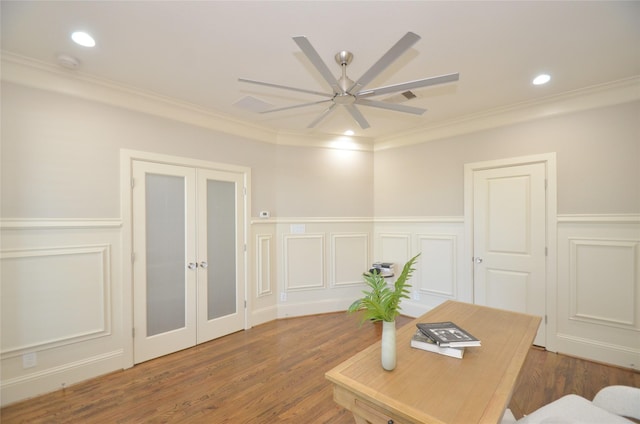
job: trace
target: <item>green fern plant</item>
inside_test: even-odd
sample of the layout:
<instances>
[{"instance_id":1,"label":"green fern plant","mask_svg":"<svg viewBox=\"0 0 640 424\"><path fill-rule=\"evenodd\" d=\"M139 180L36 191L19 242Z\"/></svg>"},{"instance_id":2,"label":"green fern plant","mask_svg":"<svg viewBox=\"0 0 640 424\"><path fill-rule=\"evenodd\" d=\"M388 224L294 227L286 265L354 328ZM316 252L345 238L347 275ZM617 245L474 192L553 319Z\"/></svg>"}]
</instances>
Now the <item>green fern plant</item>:
<instances>
[{"instance_id":1,"label":"green fern plant","mask_svg":"<svg viewBox=\"0 0 640 424\"><path fill-rule=\"evenodd\" d=\"M380 321L393 322L400 312L400 303L403 298L409 298L409 289L411 286L408 282L414 269L413 267L420 253L412 258L405 264L401 273L394 284L393 289L387 285L385 278L376 271L363 273L364 280L369 287L371 291L363 290L364 297L353 302L348 309L349 313L363 311L361 323L368 320L373 321Z\"/></svg>"}]
</instances>

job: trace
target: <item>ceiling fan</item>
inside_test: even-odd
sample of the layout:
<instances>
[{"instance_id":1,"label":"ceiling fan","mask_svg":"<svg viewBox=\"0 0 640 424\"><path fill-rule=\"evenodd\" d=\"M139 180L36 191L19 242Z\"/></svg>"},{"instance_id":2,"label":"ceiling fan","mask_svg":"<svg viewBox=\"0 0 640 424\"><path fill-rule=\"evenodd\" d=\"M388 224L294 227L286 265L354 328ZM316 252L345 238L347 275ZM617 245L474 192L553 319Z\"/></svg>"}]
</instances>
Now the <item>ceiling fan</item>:
<instances>
[{"instance_id":1,"label":"ceiling fan","mask_svg":"<svg viewBox=\"0 0 640 424\"><path fill-rule=\"evenodd\" d=\"M336 62L341 66L342 74L340 78L336 79L307 38L303 36L292 37L294 41L332 89L331 93L321 92L242 78L238 81L265 86L284 89L321 96L329 99L267 110L259 113L269 113L327 103L331 104L306 128L313 128L331 113L337 105L343 105L362 129L370 128L369 124L356 105L367 106L420 115L424 113L426 109L369 99L375 96L452 82L459 80L459 73L455 73L432 77L371 89L362 89L374 79L420 39L418 35L412 32L408 32L355 82L348 78L346 74L346 69L353 59L353 53L346 51L341 51L335 55Z\"/></svg>"}]
</instances>

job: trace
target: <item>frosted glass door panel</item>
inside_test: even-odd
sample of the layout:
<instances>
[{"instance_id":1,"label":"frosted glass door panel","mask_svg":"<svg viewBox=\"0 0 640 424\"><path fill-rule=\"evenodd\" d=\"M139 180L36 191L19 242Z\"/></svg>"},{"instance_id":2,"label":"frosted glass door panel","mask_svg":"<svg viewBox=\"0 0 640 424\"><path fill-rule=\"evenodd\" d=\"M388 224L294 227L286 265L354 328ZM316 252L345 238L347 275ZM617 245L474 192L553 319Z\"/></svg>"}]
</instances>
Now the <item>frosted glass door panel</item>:
<instances>
[{"instance_id":1,"label":"frosted glass door panel","mask_svg":"<svg viewBox=\"0 0 640 424\"><path fill-rule=\"evenodd\" d=\"M208 270L207 291L208 319L210 320L237 313L236 239L236 183L227 181L207 180L207 232Z\"/></svg>"},{"instance_id":2,"label":"frosted glass door panel","mask_svg":"<svg viewBox=\"0 0 640 424\"><path fill-rule=\"evenodd\" d=\"M185 327L185 311L186 289L185 266L186 237L185 232L185 179L179 176L146 174L146 227L147 317L147 336L152 336Z\"/></svg>"}]
</instances>

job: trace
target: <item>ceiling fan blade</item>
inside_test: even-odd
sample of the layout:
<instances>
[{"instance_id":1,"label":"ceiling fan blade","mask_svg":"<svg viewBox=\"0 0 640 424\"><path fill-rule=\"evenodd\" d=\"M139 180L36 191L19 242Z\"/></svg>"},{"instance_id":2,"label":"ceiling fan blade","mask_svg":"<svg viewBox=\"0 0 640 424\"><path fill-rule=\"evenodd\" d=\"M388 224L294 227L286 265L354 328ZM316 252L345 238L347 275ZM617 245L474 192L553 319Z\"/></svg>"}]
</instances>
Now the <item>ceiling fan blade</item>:
<instances>
[{"instance_id":1,"label":"ceiling fan blade","mask_svg":"<svg viewBox=\"0 0 640 424\"><path fill-rule=\"evenodd\" d=\"M264 82L242 78L239 78L238 81L243 82L260 85L270 87L283 89L300 92L317 95L325 97L333 97L333 94L324 93L310 90L301 89L293 87L276 84L272 83Z\"/></svg>"},{"instance_id":2,"label":"ceiling fan blade","mask_svg":"<svg viewBox=\"0 0 640 424\"><path fill-rule=\"evenodd\" d=\"M361 76L347 92L351 94L359 90L368 84L414 44L420 39L420 36L412 32L408 32L370 68Z\"/></svg>"},{"instance_id":3,"label":"ceiling fan blade","mask_svg":"<svg viewBox=\"0 0 640 424\"><path fill-rule=\"evenodd\" d=\"M344 105L347 110L351 115L358 123L362 129L366 129L370 127L369 123L368 122L359 110L354 104L349 104L351 105Z\"/></svg>"},{"instance_id":4,"label":"ceiling fan blade","mask_svg":"<svg viewBox=\"0 0 640 424\"><path fill-rule=\"evenodd\" d=\"M422 87L430 86L452 82L459 80L459 73L453 73L440 76L427 78L403 83L382 87L362 91L356 94L356 98L368 97L391 93L400 91L404 91Z\"/></svg>"},{"instance_id":5,"label":"ceiling fan blade","mask_svg":"<svg viewBox=\"0 0 640 424\"><path fill-rule=\"evenodd\" d=\"M330 99L328 100L323 100L319 101L300 104L284 107L273 109L271 109L259 112L260 114L264 114L269 113L282 111L292 109L300 108L315 105L324 103L329 102L332 100Z\"/></svg>"},{"instance_id":6,"label":"ceiling fan blade","mask_svg":"<svg viewBox=\"0 0 640 424\"><path fill-rule=\"evenodd\" d=\"M302 51L326 81L332 88L335 93L341 93L338 82L325 63L311 44L306 37L302 36L293 37L293 39Z\"/></svg>"},{"instance_id":7,"label":"ceiling fan blade","mask_svg":"<svg viewBox=\"0 0 640 424\"><path fill-rule=\"evenodd\" d=\"M384 102L366 99L358 99L355 103L365 106L373 107L391 110L400 112L409 113L417 115L422 115L426 110L426 109Z\"/></svg>"},{"instance_id":8,"label":"ceiling fan blade","mask_svg":"<svg viewBox=\"0 0 640 424\"><path fill-rule=\"evenodd\" d=\"M335 108L336 104L334 102L331 106L324 111L312 122L306 127L309 128L313 128L319 123L327 116L328 116L331 111Z\"/></svg>"}]
</instances>

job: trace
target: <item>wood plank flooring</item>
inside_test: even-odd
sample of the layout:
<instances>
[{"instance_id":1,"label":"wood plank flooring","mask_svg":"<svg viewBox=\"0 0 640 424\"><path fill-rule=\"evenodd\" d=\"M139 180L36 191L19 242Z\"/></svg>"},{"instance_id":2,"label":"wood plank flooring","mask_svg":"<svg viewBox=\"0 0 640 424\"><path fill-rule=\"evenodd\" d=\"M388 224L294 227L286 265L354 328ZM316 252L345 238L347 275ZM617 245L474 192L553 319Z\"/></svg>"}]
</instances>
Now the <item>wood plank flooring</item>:
<instances>
[{"instance_id":1,"label":"wood plank flooring","mask_svg":"<svg viewBox=\"0 0 640 424\"><path fill-rule=\"evenodd\" d=\"M237 333L121 371L80 383L62 390L8 406L0 410L0 420L3 424L20 423L245 423L291 423L302 424L315 423L354 424L350 413L333 402L331 386L324 377L325 372L380 338L380 327L368 322L359 329L357 317L336 313L274 321ZM567 393L575 393L591 398L602 387L613 384L622 384L640 387L640 373L546 352L532 347L510 406L517 418ZM408 323L409 318L399 317L398 326Z\"/></svg>"}]
</instances>

